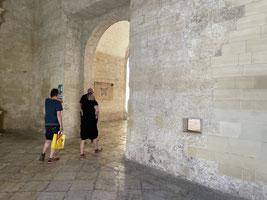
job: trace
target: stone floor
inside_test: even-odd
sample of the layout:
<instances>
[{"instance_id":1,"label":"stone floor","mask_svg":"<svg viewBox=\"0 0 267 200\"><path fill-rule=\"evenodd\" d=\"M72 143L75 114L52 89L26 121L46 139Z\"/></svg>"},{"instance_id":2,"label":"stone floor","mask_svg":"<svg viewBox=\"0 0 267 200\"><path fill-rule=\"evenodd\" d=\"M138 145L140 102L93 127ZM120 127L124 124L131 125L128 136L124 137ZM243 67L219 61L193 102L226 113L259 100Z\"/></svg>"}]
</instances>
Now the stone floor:
<instances>
[{"instance_id":1,"label":"stone floor","mask_svg":"<svg viewBox=\"0 0 267 200\"><path fill-rule=\"evenodd\" d=\"M57 154L60 158L58 162L50 164L38 161L43 144L44 139L42 135L28 132L4 134L0 136L0 199L7 199L28 200L35 199L42 200L46 199L53 200L78 200L82 199L99 200L107 200L111 199L126 200L142 200L166 200L170 199L175 200L237 200L242 198L230 196L181 179L175 178L161 172L124 159L126 121L102 123L99 125L100 139L100 145L105 149L97 154L93 153L92 143L88 142L86 146L85 152L87 156L84 160L79 160L79 138L68 139L64 150L58 151Z\"/></svg>"}]
</instances>

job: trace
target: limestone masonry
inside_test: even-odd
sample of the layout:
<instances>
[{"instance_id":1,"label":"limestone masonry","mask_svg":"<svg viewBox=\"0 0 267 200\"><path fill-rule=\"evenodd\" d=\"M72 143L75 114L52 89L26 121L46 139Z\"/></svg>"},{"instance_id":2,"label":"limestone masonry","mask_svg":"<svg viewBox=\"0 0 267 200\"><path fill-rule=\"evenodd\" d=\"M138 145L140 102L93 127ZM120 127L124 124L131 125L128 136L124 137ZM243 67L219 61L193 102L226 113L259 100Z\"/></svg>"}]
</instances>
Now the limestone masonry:
<instances>
[{"instance_id":1,"label":"limestone masonry","mask_svg":"<svg viewBox=\"0 0 267 200\"><path fill-rule=\"evenodd\" d=\"M130 73L130 95L127 119L126 157L131 160L233 195L255 200L267 200L267 0L80 0L4 0L0 9L0 111L4 111L0 117L0 130L28 129L43 133L44 119L44 100L49 94L50 89L63 83L63 117L64 131L68 137L78 137L80 126L80 107L79 100L82 94L97 81L115 83L115 98L113 102L102 101L102 121L125 119L126 115L125 109L126 63L129 55ZM202 119L202 134L197 134L184 131L184 119L192 117ZM118 22L128 24L128 27L112 30L109 37L102 37L111 25L118 26ZM114 40L121 45L118 51L114 47ZM121 33L124 37L111 36Z\"/></svg>"}]
</instances>

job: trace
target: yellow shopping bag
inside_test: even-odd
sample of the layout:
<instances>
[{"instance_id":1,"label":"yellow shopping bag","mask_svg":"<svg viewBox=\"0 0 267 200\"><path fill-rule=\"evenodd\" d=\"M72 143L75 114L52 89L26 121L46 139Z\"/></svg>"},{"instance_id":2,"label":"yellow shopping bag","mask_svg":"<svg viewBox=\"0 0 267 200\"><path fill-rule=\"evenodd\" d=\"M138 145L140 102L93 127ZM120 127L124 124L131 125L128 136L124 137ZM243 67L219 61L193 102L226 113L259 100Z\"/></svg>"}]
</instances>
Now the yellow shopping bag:
<instances>
[{"instance_id":1,"label":"yellow shopping bag","mask_svg":"<svg viewBox=\"0 0 267 200\"><path fill-rule=\"evenodd\" d=\"M64 149L65 137L65 135L60 132L58 134L54 134L51 146L51 148L56 149Z\"/></svg>"}]
</instances>

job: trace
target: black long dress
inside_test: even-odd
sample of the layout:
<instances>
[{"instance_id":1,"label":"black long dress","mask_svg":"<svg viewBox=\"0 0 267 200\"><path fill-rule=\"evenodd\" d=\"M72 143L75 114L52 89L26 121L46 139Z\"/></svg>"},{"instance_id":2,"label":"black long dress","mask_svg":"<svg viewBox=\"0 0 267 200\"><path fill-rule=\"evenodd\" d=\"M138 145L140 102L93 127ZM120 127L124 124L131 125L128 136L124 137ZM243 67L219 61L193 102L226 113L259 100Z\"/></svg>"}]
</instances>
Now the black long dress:
<instances>
[{"instance_id":1,"label":"black long dress","mask_svg":"<svg viewBox=\"0 0 267 200\"><path fill-rule=\"evenodd\" d=\"M84 140L88 139L93 140L97 138L98 137L97 120L96 118L94 106L98 105L97 101L93 100L89 100L87 99L83 101L82 106L82 110L83 114L81 117L81 139Z\"/></svg>"}]
</instances>

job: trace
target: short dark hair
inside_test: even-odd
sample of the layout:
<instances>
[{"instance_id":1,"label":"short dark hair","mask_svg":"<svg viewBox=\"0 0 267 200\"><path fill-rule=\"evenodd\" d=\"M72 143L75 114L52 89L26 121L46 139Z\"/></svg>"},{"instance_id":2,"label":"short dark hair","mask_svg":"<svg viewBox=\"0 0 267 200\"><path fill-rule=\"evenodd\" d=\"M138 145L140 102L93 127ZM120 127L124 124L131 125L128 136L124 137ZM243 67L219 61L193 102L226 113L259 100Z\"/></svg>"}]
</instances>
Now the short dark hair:
<instances>
[{"instance_id":1,"label":"short dark hair","mask_svg":"<svg viewBox=\"0 0 267 200\"><path fill-rule=\"evenodd\" d=\"M57 88L53 88L50 93L50 96L51 98L58 95L59 94L59 90Z\"/></svg>"},{"instance_id":2,"label":"short dark hair","mask_svg":"<svg viewBox=\"0 0 267 200\"><path fill-rule=\"evenodd\" d=\"M88 88L87 93L90 93L91 92L92 94L93 90L92 88Z\"/></svg>"}]
</instances>

